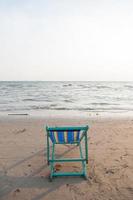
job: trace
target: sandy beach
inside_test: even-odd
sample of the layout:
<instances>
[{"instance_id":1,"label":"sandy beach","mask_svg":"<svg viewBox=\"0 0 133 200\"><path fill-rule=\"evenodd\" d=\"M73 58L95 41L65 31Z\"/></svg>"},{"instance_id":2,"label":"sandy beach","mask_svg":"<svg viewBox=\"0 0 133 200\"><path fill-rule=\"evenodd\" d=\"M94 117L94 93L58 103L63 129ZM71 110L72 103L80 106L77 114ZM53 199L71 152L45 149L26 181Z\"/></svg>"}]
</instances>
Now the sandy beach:
<instances>
[{"instance_id":1,"label":"sandy beach","mask_svg":"<svg viewBox=\"0 0 133 200\"><path fill-rule=\"evenodd\" d=\"M71 118L60 118L36 118L22 117L20 118L9 117L0 119L0 200L41 200L39 199L49 200L55 199L62 200L109 200L133 200L133 122L132 118L128 119L105 119ZM89 162L87 168L89 180L85 180L81 177L67 177L55 178L52 183L48 181L49 171L46 160L46 138L44 128L45 124L54 126L61 125L82 125L87 124L90 126L89 135ZM69 146L65 146L58 149L58 154L69 155L77 155L77 149ZM74 163L68 166L69 169L75 171L77 168Z\"/></svg>"}]
</instances>

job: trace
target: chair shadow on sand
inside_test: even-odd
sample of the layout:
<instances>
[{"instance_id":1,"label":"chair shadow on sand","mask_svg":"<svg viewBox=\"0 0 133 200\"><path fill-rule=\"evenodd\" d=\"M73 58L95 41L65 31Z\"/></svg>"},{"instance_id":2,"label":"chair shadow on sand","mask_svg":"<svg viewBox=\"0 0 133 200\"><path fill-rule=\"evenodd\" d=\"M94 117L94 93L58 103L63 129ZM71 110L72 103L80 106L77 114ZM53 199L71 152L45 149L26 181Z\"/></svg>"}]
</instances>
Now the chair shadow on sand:
<instances>
[{"instance_id":1,"label":"chair shadow on sand","mask_svg":"<svg viewBox=\"0 0 133 200\"><path fill-rule=\"evenodd\" d=\"M27 176L22 176L18 177L12 176L8 176L8 172L16 167L20 167L23 163L30 160L34 158L36 161L37 156L41 156L43 160L43 154L45 157L46 153L46 148L45 151L39 151L32 155L25 158L26 159L21 160L10 166L6 169L6 172L2 171L0 173L0 198L6 199L6 195L7 195L12 192L17 191L17 192L21 192L21 189L28 188L32 189L37 188L41 188L46 190L40 194L38 194L34 197L30 199L34 200L38 200L44 198L45 196L61 187L63 185L65 185L77 183L83 181L83 178L81 177L76 177L72 178L72 177L59 178L59 177L55 179L52 183L49 182L48 175L46 176L42 176L38 173L40 173L45 170L46 171L48 171L48 167L47 164L40 166L38 166L38 168L32 172ZM75 146L63 152L62 156L69 152L76 147Z\"/></svg>"}]
</instances>

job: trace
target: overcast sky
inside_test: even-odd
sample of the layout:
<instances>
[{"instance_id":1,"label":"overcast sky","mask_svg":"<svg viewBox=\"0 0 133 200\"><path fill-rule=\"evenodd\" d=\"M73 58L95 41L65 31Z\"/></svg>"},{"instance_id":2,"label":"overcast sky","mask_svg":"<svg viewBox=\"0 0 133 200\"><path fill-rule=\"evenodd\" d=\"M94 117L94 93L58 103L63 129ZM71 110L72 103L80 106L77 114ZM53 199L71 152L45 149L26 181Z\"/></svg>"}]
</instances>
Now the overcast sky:
<instances>
[{"instance_id":1,"label":"overcast sky","mask_svg":"<svg viewBox=\"0 0 133 200\"><path fill-rule=\"evenodd\" d=\"M91 80L97 81L108 80L114 81L121 80L127 81L129 80L133 80L133 1L125 0L51 0L0 0L0 80Z\"/></svg>"}]
</instances>

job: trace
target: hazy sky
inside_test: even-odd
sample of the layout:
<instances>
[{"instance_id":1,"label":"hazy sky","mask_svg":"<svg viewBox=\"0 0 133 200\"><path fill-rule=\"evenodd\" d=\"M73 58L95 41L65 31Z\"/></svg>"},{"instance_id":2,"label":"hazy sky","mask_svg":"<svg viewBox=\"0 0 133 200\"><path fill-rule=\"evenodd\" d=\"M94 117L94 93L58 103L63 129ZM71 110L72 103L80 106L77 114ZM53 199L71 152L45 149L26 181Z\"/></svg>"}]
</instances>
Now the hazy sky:
<instances>
[{"instance_id":1,"label":"hazy sky","mask_svg":"<svg viewBox=\"0 0 133 200\"><path fill-rule=\"evenodd\" d=\"M125 0L46 0L0 0L0 80L98 80L133 80L133 1Z\"/></svg>"}]
</instances>

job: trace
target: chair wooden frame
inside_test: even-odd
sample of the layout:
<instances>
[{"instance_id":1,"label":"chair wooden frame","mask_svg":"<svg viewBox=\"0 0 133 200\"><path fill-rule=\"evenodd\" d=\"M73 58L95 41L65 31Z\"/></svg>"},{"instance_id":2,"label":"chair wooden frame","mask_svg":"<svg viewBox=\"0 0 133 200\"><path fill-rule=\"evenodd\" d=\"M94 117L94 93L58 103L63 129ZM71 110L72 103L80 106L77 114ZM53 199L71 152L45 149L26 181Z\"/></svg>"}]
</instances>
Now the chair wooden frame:
<instances>
[{"instance_id":1,"label":"chair wooden frame","mask_svg":"<svg viewBox=\"0 0 133 200\"><path fill-rule=\"evenodd\" d=\"M88 126L84 126L60 127L50 127L46 126L47 145L47 162L49 166L50 164L50 179L52 182L53 177L62 176L82 176L85 178L87 178L87 174L86 165L88 162L88 141L87 132L89 128ZM80 157L78 158L61 158L59 159L55 158L55 146L58 144L65 144L76 145L79 149L80 153ZM56 172L54 167L55 165L55 163L59 163L61 162L81 162L82 164L82 171L80 172ZM85 153L85 155L83 155L82 147L81 142L84 141ZM74 134L77 134L76 137L78 136L78 139L72 139L74 138ZM52 148L52 154L50 157L50 148ZM66 142L65 139L63 140L65 133L66 135ZM55 139L55 133L57 138L58 137L58 139ZM51 147L50 142L51 140L52 145ZM71 138L69 138L70 136L71 134ZM59 136L62 136L62 138L60 137Z\"/></svg>"}]
</instances>

